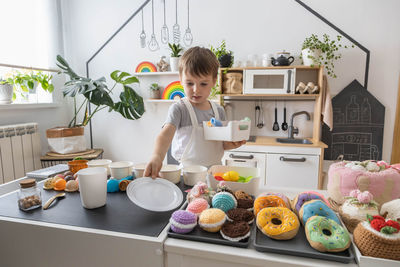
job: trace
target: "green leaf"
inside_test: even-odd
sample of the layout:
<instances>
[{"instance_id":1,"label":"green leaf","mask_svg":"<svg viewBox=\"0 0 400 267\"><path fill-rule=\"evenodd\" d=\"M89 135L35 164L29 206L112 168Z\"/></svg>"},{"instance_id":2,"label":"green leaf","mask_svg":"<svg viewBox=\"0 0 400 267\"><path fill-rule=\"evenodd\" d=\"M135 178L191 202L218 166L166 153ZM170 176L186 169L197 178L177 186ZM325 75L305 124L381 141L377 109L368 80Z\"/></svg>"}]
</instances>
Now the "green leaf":
<instances>
[{"instance_id":1,"label":"green leaf","mask_svg":"<svg viewBox=\"0 0 400 267\"><path fill-rule=\"evenodd\" d=\"M368 221L371 222L373 220L373 216L369 214L366 215Z\"/></svg>"},{"instance_id":2,"label":"green leaf","mask_svg":"<svg viewBox=\"0 0 400 267\"><path fill-rule=\"evenodd\" d=\"M126 85L134 83L139 83L139 81L136 77L132 76L133 77L130 77L120 82L124 85Z\"/></svg>"},{"instance_id":3,"label":"green leaf","mask_svg":"<svg viewBox=\"0 0 400 267\"><path fill-rule=\"evenodd\" d=\"M389 226L384 226L386 227L381 228L380 232L385 233L383 234L387 234L389 235L394 233L397 232L397 229L393 227Z\"/></svg>"},{"instance_id":4,"label":"green leaf","mask_svg":"<svg viewBox=\"0 0 400 267\"><path fill-rule=\"evenodd\" d=\"M30 80L30 81L27 82L27 84L30 90L31 89L32 90L34 86L34 82Z\"/></svg>"},{"instance_id":5,"label":"green leaf","mask_svg":"<svg viewBox=\"0 0 400 267\"><path fill-rule=\"evenodd\" d=\"M142 116L145 110L144 109L144 105L143 98L134 91L131 87L124 85L124 90L120 95L120 99L121 101L114 104L114 110L118 112L124 117L131 120L138 119Z\"/></svg>"},{"instance_id":6,"label":"green leaf","mask_svg":"<svg viewBox=\"0 0 400 267\"><path fill-rule=\"evenodd\" d=\"M117 74L121 71L118 70L113 71L110 75L110 77L115 81L117 81L117 77L118 79Z\"/></svg>"}]
</instances>

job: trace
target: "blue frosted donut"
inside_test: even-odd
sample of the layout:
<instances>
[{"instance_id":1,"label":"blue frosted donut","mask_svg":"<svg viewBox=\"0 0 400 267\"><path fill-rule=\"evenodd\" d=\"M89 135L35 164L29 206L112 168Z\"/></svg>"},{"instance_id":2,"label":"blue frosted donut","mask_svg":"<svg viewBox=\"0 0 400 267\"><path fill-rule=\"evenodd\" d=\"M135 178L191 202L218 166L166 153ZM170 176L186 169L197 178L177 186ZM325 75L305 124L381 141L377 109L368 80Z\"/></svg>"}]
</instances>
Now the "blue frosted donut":
<instances>
[{"instance_id":1,"label":"blue frosted donut","mask_svg":"<svg viewBox=\"0 0 400 267\"><path fill-rule=\"evenodd\" d=\"M333 220L340 225L341 224L339 219L334 211L323 202L325 201L320 200L316 199L318 200L312 200L305 203L304 204L301 208L299 214L303 225L305 225L308 219L313 216L322 216Z\"/></svg>"},{"instance_id":2,"label":"blue frosted donut","mask_svg":"<svg viewBox=\"0 0 400 267\"><path fill-rule=\"evenodd\" d=\"M230 210L234 208L236 208L237 204L236 198L230 193L228 192L218 192L212 199L212 206L213 208L217 208L223 210L225 213Z\"/></svg>"}]
</instances>

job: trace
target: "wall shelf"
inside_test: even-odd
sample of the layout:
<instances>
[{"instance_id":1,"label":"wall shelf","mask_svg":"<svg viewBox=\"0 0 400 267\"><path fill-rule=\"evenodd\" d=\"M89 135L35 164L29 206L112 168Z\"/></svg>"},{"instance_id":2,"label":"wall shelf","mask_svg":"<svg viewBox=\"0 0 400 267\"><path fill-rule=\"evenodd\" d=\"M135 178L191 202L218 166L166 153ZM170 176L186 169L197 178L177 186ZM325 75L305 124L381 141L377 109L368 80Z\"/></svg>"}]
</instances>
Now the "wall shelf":
<instances>
[{"instance_id":1,"label":"wall shelf","mask_svg":"<svg viewBox=\"0 0 400 267\"><path fill-rule=\"evenodd\" d=\"M168 71L170 72L139 72L132 74L135 76L175 76L179 75L179 72L174 72Z\"/></svg>"}]
</instances>

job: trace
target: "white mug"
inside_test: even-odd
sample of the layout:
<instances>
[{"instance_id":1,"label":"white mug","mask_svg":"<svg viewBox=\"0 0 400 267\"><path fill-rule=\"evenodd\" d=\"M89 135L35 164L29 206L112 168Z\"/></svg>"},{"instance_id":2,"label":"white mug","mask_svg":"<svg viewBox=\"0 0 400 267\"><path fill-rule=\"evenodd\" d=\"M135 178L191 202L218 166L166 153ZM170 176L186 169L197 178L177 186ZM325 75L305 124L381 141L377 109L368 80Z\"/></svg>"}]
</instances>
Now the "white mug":
<instances>
[{"instance_id":1,"label":"white mug","mask_svg":"<svg viewBox=\"0 0 400 267\"><path fill-rule=\"evenodd\" d=\"M81 202L84 207L88 209L92 209L104 206L106 204L107 190L107 169L103 167L94 167L92 168L88 168L82 169L77 172L79 181L79 187Z\"/></svg>"},{"instance_id":2,"label":"white mug","mask_svg":"<svg viewBox=\"0 0 400 267\"><path fill-rule=\"evenodd\" d=\"M126 177L130 175L132 175L133 165L133 163L129 161L121 161L117 162L114 162L110 163L109 168L110 168L111 176L115 179L121 179Z\"/></svg>"}]
</instances>

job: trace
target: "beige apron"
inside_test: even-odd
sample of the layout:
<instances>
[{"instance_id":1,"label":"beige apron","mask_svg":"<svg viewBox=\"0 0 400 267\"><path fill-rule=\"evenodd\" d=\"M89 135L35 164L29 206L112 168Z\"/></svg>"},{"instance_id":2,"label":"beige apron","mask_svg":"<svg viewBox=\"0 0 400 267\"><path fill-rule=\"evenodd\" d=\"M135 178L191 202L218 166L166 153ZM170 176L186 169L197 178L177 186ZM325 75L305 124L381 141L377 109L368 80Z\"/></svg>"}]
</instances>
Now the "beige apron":
<instances>
[{"instance_id":1,"label":"beige apron","mask_svg":"<svg viewBox=\"0 0 400 267\"><path fill-rule=\"evenodd\" d=\"M189 113L192 125L179 128L176 132L172 144L172 156L179 161L183 167L191 165L200 165L210 167L213 165L221 165L221 160L224 153L223 145L223 141L213 141L205 140L203 130L202 124L199 125L193 107L187 98L183 98L182 100L186 107ZM219 113L217 109L217 106L214 102L210 101L211 106L213 110L216 119L219 120Z\"/></svg>"}]
</instances>

